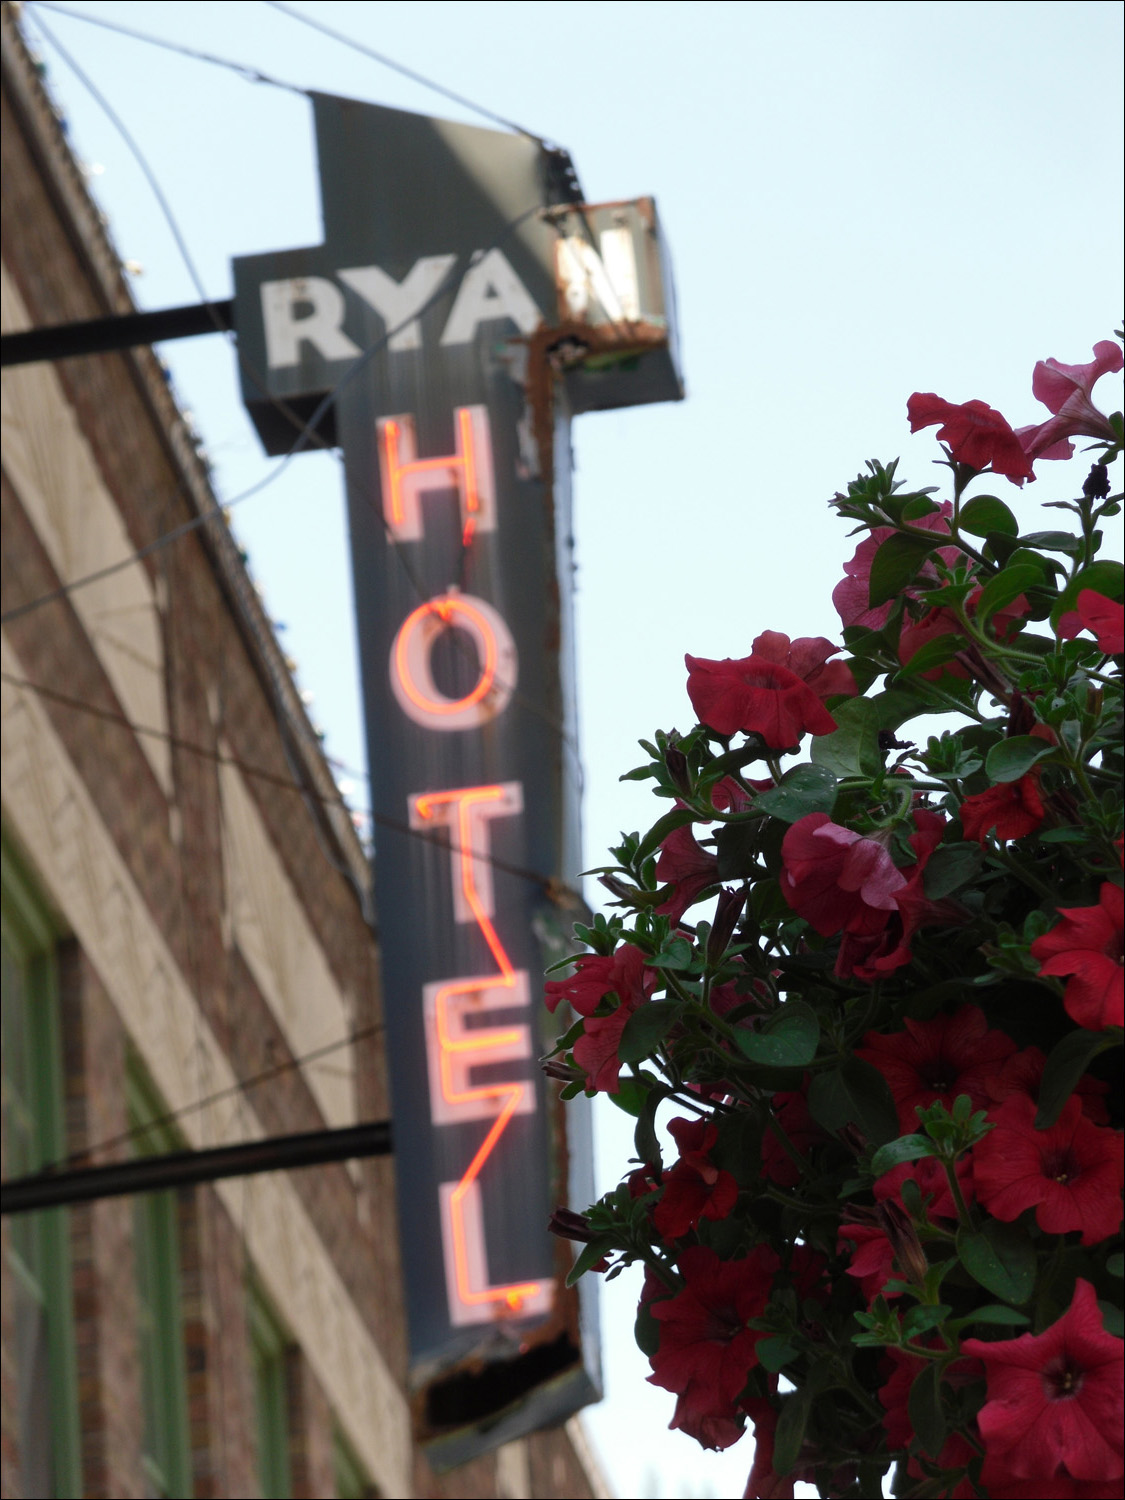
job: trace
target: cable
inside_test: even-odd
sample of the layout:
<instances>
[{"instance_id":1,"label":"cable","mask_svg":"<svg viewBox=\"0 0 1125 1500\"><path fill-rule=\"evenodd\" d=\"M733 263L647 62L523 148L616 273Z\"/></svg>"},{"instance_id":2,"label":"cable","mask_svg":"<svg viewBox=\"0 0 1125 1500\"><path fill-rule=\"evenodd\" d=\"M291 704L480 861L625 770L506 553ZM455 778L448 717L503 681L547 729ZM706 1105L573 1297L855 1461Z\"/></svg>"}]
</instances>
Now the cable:
<instances>
[{"instance_id":1,"label":"cable","mask_svg":"<svg viewBox=\"0 0 1125 1500\"><path fill-rule=\"evenodd\" d=\"M278 0L265 0L269 6L292 19L321 33L456 103L496 123L541 145L546 145L543 138L493 111L444 86L354 39Z\"/></svg>"},{"instance_id":2,"label":"cable","mask_svg":"<svg viewBox=\"0 0 1125 1500\"><path fill-rule=\"evenodd\" d=\"M508 222L489 248L475 251L463 273L454 266L428 299L401 323L387 330L355 359L333 389L325 395L314 411L300 436L271 473L245 490L203 512L114 563L59 587L0 614L0 624L6 624L22 617L44 605L122 570L206 523L214 520L274 482L308 445L320 422L350 384L394 337L426 312L486 256L501 245L517 228L543 209L536 204Z\"/></svg>"},{"instance_id":3,"label":"cable","mask_svg":"<svg viewBox=\"0 0 1125 1500\"><path fill-rule=\"evenodd\" d=\"M227 1099L244 1094L250 1089L285 1073L297 1070L309 1063L378 1034L385 1029L384 1023L380 1022L350 1033L342 1038L279 1064L228 1087L132 1128L71 1153L39 1168L39 1172L50 1171L84 1161L112 1147L132 1141L136 1136L173 1123L184 1117Z\"/></svg>"},{"instance_id":4,"label":"cable","mask_svg":"<svg viewBox=\"0 0 1125 1500\"><path fill-rule=\"evenodd\" d=\"M92 704L0 669L0 679L17 688L28 690L68 708L126 728L136 735L157 739L182 752L196 755L218 765L230 767L253 779L312 798L329 807L338 807L351 814L352 810L341 793L333 797L316 792L285 776L191 741L187 741L164 730L135 723L124 714ZM451 837L445 838L439 833L420 829L367 808L354 809L374 824L443 850L461 853L463 848ZM552 898L566 890L553 878L488 854L472 851L474 857L500 871L539 886Z\"/></svg>"},{"instance_id":5,"label":"cable","mask_svg":"<svg viewBox=\"0 0 1125 1500\"><path fill-rule=\"evenodd\" d=\"M49 0L30 0L28 8L34 11L45 8L72 19L76 19L192 59L228 69L247 81L269 85L307 97L309 91L300 86L274 77L255 67L185 46L87 13L70 10Z\"/></svg>"}]
</instances>

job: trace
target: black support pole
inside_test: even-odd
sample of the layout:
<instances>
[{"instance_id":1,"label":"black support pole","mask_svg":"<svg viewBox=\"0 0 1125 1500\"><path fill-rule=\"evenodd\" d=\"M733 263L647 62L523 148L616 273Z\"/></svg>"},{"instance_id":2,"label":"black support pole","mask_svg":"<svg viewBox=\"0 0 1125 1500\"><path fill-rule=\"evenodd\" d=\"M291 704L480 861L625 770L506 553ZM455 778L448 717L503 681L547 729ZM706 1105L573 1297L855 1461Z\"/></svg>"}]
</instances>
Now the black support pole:
<instances>
[{"instance_id":1,"label":"black support pole","mask_svg":"<svg viewBox=\"0 0 1125 1500\"><path fill-rule=\"evenodd\" d=\"M5 335L0 340L0 365L6 367L42 361L50 361L230 330L233 326L233 299L154 311L117 315L92 320L32 329Z\"/></svg>"},{"instance_id":2,"label":"black support pole","mask_svg":"<svg viewBox=\"0 0 1125 1500\"><path fill-rule=\"evenodd\" d=\"M60 1172L49 1170L0 1184L0 1212L9 1215L122 1195L179 1188L220 1179L390 1154L393 1150L391 1122L378 1121L347 1128L250 1141L231 1146L137 1158L100 1167Z\"/></svg>"}]
</instances>

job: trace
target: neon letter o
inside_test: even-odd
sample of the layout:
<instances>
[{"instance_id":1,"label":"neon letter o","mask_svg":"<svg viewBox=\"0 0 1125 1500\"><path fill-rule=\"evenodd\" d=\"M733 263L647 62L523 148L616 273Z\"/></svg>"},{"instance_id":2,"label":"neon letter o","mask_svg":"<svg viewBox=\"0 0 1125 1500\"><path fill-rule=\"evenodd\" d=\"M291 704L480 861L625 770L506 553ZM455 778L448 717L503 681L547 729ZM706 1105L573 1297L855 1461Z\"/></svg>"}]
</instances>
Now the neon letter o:
<instances>
[{"instance_id":1,"label":"neon letter o","mask_svg":"<svg viewBox=\"0 0 1125 1500\"><path fill-rule=\"evenodd\" d=\"M505 710L517 681L518 665L516 648L509 629L494 607L476 597L452 592L436 597L418 607L403 622L392 645L389 664L390 683L399 706L415 723L441 732L478 728ZM433 647L441 633L452 624L469 634L476 648L479 676L473 689L461 699L450 699L440 691L432 678L431 659Z\"/></svg>"}]
</instances>

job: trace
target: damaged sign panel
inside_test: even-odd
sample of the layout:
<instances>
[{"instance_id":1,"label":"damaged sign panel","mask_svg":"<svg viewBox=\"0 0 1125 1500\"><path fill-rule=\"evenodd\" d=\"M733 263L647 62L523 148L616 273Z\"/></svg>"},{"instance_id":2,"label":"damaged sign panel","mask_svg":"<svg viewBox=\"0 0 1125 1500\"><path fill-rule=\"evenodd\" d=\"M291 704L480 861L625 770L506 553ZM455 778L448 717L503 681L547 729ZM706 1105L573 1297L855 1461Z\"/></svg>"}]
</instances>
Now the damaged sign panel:
<instances>
[{"instance_id":1,"label":"damaged sign panel","mask_svg":"<svg viewBox=\"0 0 1125 1500\"><path fill-rule=\"evenodd\" d=\"M590 1136L581 1115L563 1111L537 1064L554 1031L542 1005L544 969L563 953L580 904L579 772L571 621L570 414L680 397L670 281L652 200L584 206L568 156L536 140L322 95L314 98L326 242L235 261L236 317L244 397L268 452L288 453L310 420L320 441L343 447L376 840L374 880L394 1114L399 1213L417 1424L442 1467L564 1418L599 1394L596 1311L589 1292L565 1289L571 1247L545 1230L552 1207L591 1198Z\"/></svg>"}]
</instances>

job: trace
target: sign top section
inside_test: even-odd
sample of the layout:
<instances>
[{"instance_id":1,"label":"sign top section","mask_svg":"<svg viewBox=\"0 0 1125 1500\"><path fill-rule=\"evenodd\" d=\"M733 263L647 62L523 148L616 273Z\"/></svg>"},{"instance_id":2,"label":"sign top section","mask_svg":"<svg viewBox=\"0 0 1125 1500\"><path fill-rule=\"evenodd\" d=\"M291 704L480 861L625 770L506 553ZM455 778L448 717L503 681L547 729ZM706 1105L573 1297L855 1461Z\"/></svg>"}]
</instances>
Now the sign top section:
<instances>
[{"instance_id":1,"label":"sign top section","mask_svg":"<svg viewBox=\"0 0 1125 1500\"><path fill-rule=\"evenodd\" d=\"M371 360L415 361L420 377L426 352L478 362L512 340L537 344L526 370L548 364L575 412L680 398L670 277L652 201L585 206L568 156L531 138L321 94L313 96L325 234L323 245L239 258L233 263L243 394L268 452L286 453L326 396ZM336 441L331 409L316 418L324 442Z\"/></svg>"}]
</instances>

